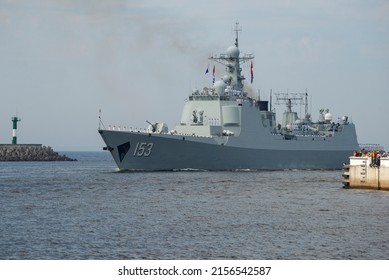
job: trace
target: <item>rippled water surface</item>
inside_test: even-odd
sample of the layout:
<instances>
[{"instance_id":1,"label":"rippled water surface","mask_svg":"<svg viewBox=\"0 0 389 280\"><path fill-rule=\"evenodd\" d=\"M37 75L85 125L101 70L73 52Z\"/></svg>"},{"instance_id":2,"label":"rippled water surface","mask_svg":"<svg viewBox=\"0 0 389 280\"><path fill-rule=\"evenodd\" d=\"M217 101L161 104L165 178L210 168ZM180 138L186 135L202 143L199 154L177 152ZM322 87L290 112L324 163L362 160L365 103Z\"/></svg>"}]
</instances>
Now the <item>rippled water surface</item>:
<instances>
[{"instance_id":1,"label":"rippled water surface","mask_svg":"<svg viewBox=\"0 0 389 280\"><path fill-rule=\"evenodd\" d=\"M389 259L389 191L346 190L341 187L341 171L298 171L294 170L265 172L180 172L124 173L116 171L115 166L107 152L66 153L78 162L0 162L0 259Z\"/></svg>"}]
</instances>

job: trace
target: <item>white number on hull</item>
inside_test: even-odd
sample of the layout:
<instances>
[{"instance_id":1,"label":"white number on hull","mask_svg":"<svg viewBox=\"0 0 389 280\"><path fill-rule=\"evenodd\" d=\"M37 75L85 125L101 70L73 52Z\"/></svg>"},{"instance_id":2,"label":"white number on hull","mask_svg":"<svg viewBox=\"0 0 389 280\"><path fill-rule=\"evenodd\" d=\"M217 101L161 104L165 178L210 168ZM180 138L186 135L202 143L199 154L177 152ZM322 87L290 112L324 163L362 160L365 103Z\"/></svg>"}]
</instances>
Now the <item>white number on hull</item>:
<instances>
[{"instance_id":1,"label":"white number on hull","mask_svg":"<svg viewBox=\"0 0 389 280\"><path fill-rule=\"evenodd\" d=\"M141 142L137 142L137 144L134 151L133 156L142 157L146 157L150 156L154 144L153 143Z\"/></svg>"}]
</instances>

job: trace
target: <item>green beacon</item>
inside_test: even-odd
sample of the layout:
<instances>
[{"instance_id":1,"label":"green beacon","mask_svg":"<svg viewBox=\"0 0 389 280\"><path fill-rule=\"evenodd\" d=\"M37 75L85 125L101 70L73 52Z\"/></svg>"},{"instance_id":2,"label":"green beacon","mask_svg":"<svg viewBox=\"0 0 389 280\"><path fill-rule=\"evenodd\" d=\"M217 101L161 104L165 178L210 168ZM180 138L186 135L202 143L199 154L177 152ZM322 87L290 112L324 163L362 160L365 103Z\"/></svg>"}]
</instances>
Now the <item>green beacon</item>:
<instances>
[{"instance_id":1,"label":"green beacon","mask_svg":"<svg viewBox=\"0 0 389 280\"><path fill-rule=\"evenodd\" d=\"M21 121L21 119L17 117L13 117L12 120L13 125L12 138L12 144L17 144L17 122Z\"/></svg>"}]
</instances>

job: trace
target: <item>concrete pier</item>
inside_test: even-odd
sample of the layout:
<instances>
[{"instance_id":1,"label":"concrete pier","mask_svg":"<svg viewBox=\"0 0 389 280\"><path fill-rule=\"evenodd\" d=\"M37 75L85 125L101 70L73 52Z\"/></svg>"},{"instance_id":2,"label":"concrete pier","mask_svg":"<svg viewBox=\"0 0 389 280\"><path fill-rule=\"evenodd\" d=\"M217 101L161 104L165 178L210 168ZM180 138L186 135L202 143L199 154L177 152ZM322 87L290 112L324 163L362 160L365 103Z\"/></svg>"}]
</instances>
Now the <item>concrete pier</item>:
<instances>
[{"instance_id":1,"label":"concrete pier","mask_svg":"<svg viewBox=\"0 0 389 280\"><path fill-rule=\"evenodd\" d=\"M0 144L0 161L73 161L77 159L72 159L64 155L60 155L56 152L50 147L42 146L42 144Z\"/></svg>"},{"instance_id":2,"label":"concrete pier","mask_svg":"<svg viewBox=\"0 0 389 280\"><path fill-rule=\"evenodd\" d=\"M366 157L350 157L350 164L344 165L343 170L343 175L344 179L343 183L345 188L364 189L385 190L389 190L389 158L387 157L380 159L380 166L372 166L370 158Z\"/></svg>"}]
</instances>

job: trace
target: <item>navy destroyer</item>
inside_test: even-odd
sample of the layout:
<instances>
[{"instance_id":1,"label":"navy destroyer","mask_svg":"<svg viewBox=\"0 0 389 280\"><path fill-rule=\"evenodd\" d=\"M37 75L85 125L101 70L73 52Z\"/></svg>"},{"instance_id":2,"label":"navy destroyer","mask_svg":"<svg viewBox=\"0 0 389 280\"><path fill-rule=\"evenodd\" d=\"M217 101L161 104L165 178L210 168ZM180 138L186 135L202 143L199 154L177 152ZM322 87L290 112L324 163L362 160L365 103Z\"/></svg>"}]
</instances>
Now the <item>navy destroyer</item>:
<instances>
[{"instance_id":1,"label":"navy destroyer","mask_svg":"<svg viewBox=\"0 0 389 280\"><path fill-rule=\"evenodd\" d=\"M277 122L272 100L266 101L248 94L245 78L242 74L242 65L249 63L252 71L253 54L240 54L238 38L239 31L236 27L235 43L227 49L226 53L208 58L225 66L225 75L210 87L205 87L201 90L194 90L185 101L180 122L174 129L169 130L164 122L154 123L148 122L149 126L143 130L114 127L105 128L100 119L99 132L106 145L104 149L110 152L120 170L141 170L146 171L169 170L271 170L294 169L340 169L353 151L359 148L354 124L345 116L334 119L329 110L321 109L318 121L313 121L308 111L308 93L294 94L274 94L275 103L287 105L281 121ZM304 105L305 111L304 116L299 117L292 107L298 104Z\"/></svg>"}]
</instances>

